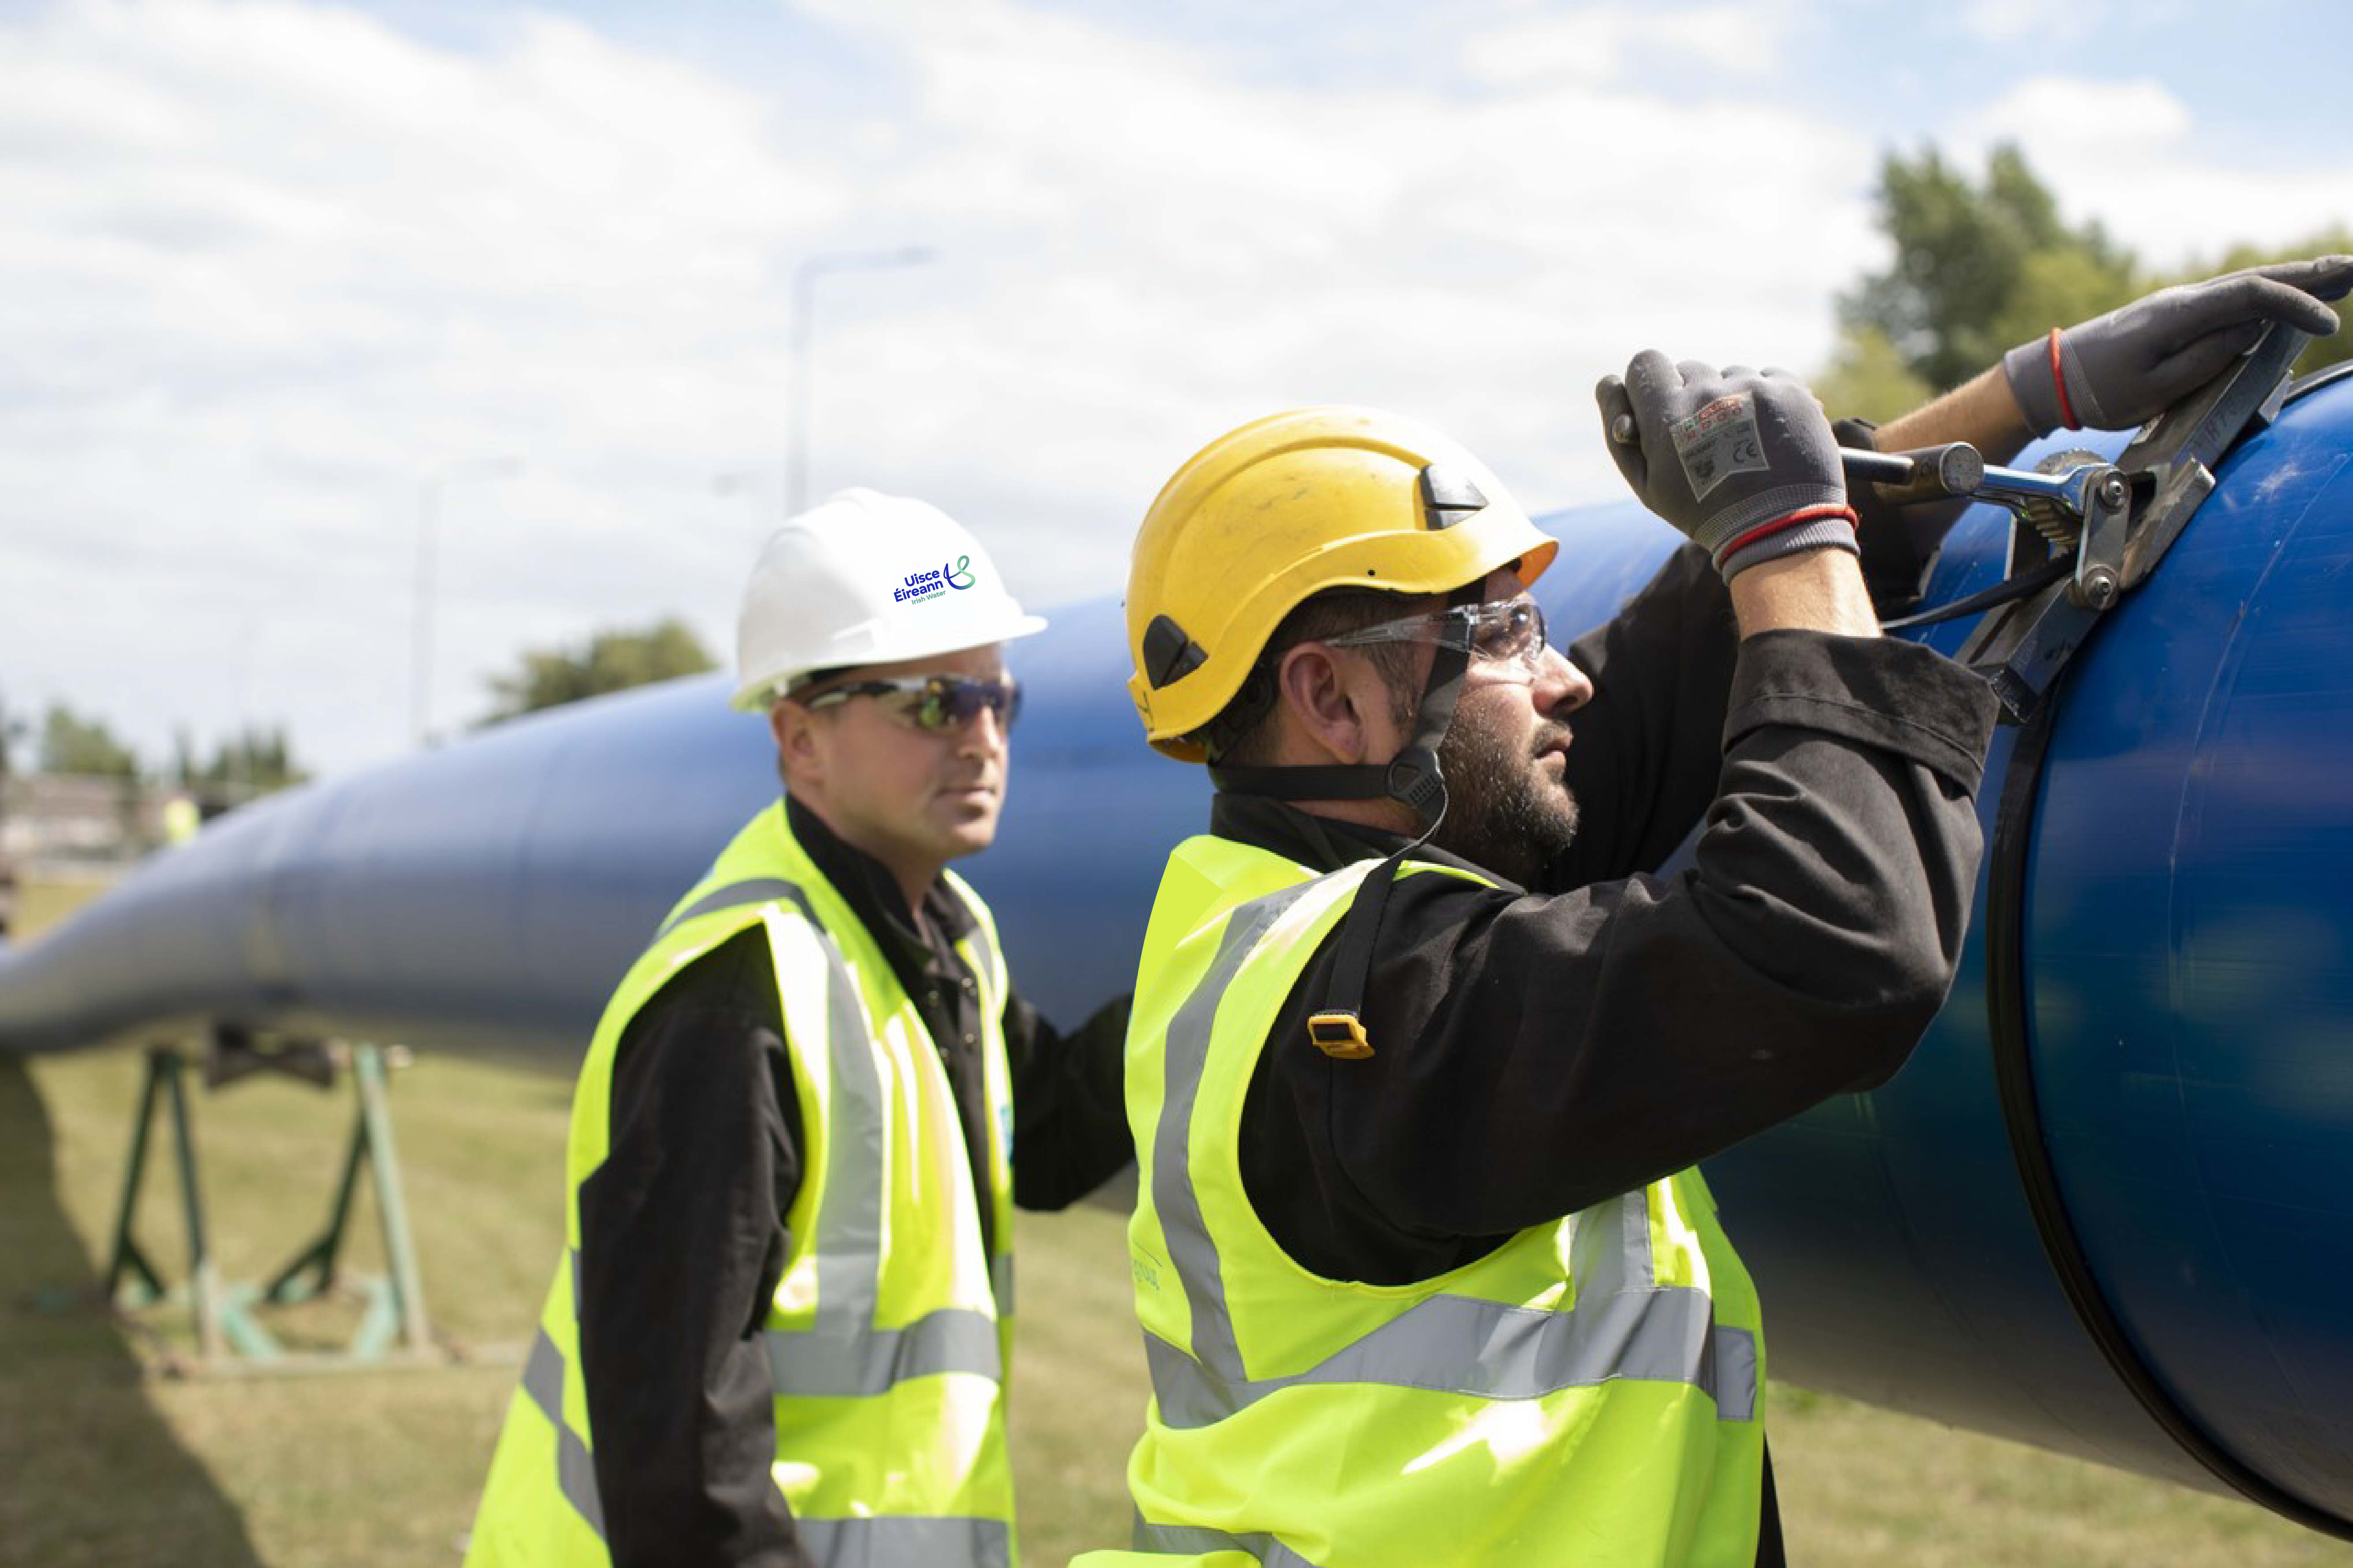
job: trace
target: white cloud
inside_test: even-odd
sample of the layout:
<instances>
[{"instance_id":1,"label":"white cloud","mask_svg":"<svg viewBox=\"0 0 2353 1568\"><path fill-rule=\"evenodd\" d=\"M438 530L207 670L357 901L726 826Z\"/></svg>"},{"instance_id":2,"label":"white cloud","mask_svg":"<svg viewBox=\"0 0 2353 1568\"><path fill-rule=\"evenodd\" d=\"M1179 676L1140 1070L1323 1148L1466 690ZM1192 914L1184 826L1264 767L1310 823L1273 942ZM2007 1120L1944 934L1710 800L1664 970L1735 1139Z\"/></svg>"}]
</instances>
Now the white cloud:
<instances>
[{"instance_id":1,"label":"white cloud","mask_svg":"<svg viewBox=\"0 0 2353 1568\"><path fill-rule=\"evenodd\" d=\"M2286 144L2256 167L2222 161L2206 150L2189 108L2166 85L2147 79L2122 81L2050 76L2026 79L1953 128L1952 146L1972 163L1997 141L2016 142L2036 173L2055 192L2068 218L2098 217L2110 233L2160 269L2210 260L2237 242L2290 244L2353 219L2353 175L2326 148L2304 161Z\"/></svg>"},{"instance_id":2,"label":"white cloud","mask_svg":"<svg viewBox=\"0 0 2353 1568\"><path fill-rule=\"evenodd\" d=\"M1245 87L1213 63L1000 5L864 16L913 62L928 135L901 182L875 187L917 209L999 177L1034 192L1014 224L1052 268L1019 289L1039 309L1024 321L985 311L925 323L927 342L964 344L1004 393L976 416L995 433L983 447L1018 453L1081 429L1119 510L1084 514L1089 532L1119 537L1176 460L1225 423L1291 401L1340 397L1411 406L1481 447L1538 502L1616 482L1582 431L1590 380L1649 342L1746 343L1757 355L1811 363L1826 349L1825 294L1867 248L1868 147L1833 128L1771 107L1684 101L1544 83L1500 99ZM1040 499L1039 515L1069 517L1069 502Z\"/></svg>"},{"instance_id":3,"label":"white cloud","mask_svg":"<svg viewBox=\"0 0 2353 1568\"><path fill-rule=\"evenodd\" d=\"M811 493L855 481L930 496L985 531L1018 590L1037 602L1116 589L1132 527L1161 480L1193 447L1235 421L1297 402L1345 399L1408 408L1466 440L1538 507L1615 491L1590 430L1590 382L1641 347L1809 365L1828 350L1827 294L1870 259L1870 146L1811 109L1537 70L1501 92L1269 83L1209 57L1002 0L835 8L791 23L862 66L823 93L767 92L543 18L513 16L480 53L427 46L355 14L304 5L102 0L0 26L0 695L63 698L106 714L158 752L175 717L214 733L244 717L290 719L299 752L341 768L405 745L419 492L442 464L512 452L522 474L455 480L443 496L434 710L444 724L480 708L480 679L521 647L680 608L723 651L739 574L778 502L789 268L812 250L923 242L938 258L920 270L829 276L820 287ZM1648 19L1612 11L1613 49L1769 59L1776 25L1709 6ZM757 468L758 483L715 494L712 476Z\"/></svg>"},{"instance_id":4,"label":"white cloud","mask_svg":"<svg viewBox=\"0 0 2353 1568\"><path fill-rule=\"evenodd\" d=\"M452 494L437 706L446 721L480 703L475 670L553 623L629 616L646 596L666 607L685 591L676 550L638 522L644 503L582 473L631 455L698 482L715 461L771 444L781 317L775 259L838 219L849 194L824 168L776 157L765 102L710 78L627 54L569 24L528 20L482 59L421 47L364 17L305 5L72 5L0 33L0 326L11 348L0 382L0 576L63 588L13 603L5 638L7 697L54 696L110 711L153 752L174 713L207 730L290 712L300 749L338 763L388 752L406 735L409 596L420 486L440 463L475 452L527 451L533 475L491 494ZM474 625L473 600L544 599L545 563L576 560L591 540L605 563L554 616ZM765 363L723 352L691 364L711 345L765 340ZM472 567L511 560L512 578L481 578ZM251 668L222 675L224 647Z\"/></svg>"},{"instance_id":5,"label":"white cloud","mask_svg":"<svg viewBox=\"0 0 2353 1568\"><path fill-rule=\"evenodd\" d=\"M2110 6L2103 0L2074 0L2067 5L2052 5L2046 0L1969 0L1957 16L1963 30L1982 42L1998 45L2014 45L2031 39L2042 43L2080 41L2104 29Z\"/></svg>"},{"instance_id":6,"label":"white cloud","mask_svg":"<svg viewBox=\"0 0 2353 1568\"><path fill-rule=\"evenodd\" d=\"M1617 84L1627 74L1629 55L1654 51L1679 67L1694 63L1738 75L1763 76L1778 66L1791 17L1786 6L1766 4L1703 5L1672 10L1609 6L1525 17L1475 33L1463 44L1463 64L1478 79L1507 87L1540 83L1597 87Z\"/></svg>"},{"instance_id":7,"label":"white cloud","mask_svg":"<svg viewBox=\"0 0 2353 1568\"><path fill-rule=\"evenodd\" d=\"M1962 122L1965 140L1978 144L2031 137L2039 146L2074 161L2133 162L2177 158L2192 124L2189 110L2170 89L2151 79L2118 80L2039 76L2022 80Z\"/></svg>"}]
</instances>

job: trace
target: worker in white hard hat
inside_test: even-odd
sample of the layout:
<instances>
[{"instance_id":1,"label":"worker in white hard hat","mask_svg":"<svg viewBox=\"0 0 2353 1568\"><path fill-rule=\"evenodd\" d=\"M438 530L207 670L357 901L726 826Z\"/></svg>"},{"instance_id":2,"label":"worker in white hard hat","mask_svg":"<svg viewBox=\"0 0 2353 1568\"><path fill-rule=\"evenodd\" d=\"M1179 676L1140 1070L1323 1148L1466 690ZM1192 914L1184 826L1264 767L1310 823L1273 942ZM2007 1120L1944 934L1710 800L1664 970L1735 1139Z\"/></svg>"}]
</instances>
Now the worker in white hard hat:
<instances>
[{"instance_id":1,"label":"worker in white hard hat","mask_svg":"<svg viewBox=\"0 0 2353 1568\"><path fill-rule=\"evenodd\" d=\"M1020 697L1003 645L1044 628L1015 602L977 540L930 504L853 489L791 521L765 543L742 601L736 708L767 716L786 796L752 820L679 901L617 991L595 1033L575 1103L568 1156L567 1248L496 1453L468 1554L472 1563L1011 1564L1013 1517L1002 1386L1010 1338L1012 1206L1062 1207L1132 1160L1119 1089L1124 998L1063 1039L1012 992L989 910L947 863L988 847L996 831Z\"/></svg>"}]
</instances>

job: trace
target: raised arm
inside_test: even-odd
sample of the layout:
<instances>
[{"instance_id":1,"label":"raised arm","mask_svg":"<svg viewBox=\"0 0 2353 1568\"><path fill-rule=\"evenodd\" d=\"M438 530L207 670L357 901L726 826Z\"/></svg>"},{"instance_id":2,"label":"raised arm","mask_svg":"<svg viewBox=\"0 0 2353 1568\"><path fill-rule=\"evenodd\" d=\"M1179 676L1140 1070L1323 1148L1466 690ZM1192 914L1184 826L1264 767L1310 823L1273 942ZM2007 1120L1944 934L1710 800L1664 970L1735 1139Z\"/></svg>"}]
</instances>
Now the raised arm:
<instances>
[{"instance_id":1,"label":"raised arm","mask_svg":"<svg viewBox=\"0 0 2353 1568\"><path fill-rule=\"evenodd\" d=\"M2031 440L2063 428L2127 429L2138 426L2218 374L2270 324L2281 321L2319 337L2337 331L2338 316L2324 303L2353 290L2353 256L2333 256L2250 268L2157 291L2110 312L2018 345L1970 382L1881 428L1876 444L1884 451L1968 440L1991 462L2006 461Z\"/></svg>"}]
</instances>

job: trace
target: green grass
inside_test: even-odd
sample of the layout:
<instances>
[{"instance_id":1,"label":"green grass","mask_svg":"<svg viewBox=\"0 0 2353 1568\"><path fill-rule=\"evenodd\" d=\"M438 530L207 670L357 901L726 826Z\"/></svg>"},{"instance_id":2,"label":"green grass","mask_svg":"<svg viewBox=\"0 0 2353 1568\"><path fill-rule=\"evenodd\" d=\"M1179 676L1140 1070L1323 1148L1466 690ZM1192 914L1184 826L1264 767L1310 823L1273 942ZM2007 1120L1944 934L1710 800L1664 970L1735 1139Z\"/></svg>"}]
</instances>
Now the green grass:
<instances>
[{"instance_id":1,"label":"green grass","mask_svg":"<svg viewBox=\"0 0 2353 1568\"><path fill-rule=\"evenodd\" d=\"M454 1563L516 1373L510 1363L275 1379L170 1381L143 1373L159 1350L186 1347L185 1310L153 1308L125 1323L94 1310L37 1310L46 1286L91 1289L104 1263L142 1065L133 1053L99 1053L25 1063L0 1058L0 1564L264 1565L284 1568ZM1851 1565L2171 1564L2235 1568L2353 1562L2353 1552L2253 1508L1816 1394L1777 1387L1771 1429L1793 1561L1818 1568ZM425 1290L438 1333L480 1355L527 1338L560 1241L562 1152L569 1086L551 1077L437 1057L395 1077L393 1100ZM1020 1221L1019 1346L1011 1407L1026 1563L1055 1568L1082 1547L1121 1543L1129 1516L1122 1476L1145 1397L1116 1215L1083 1208ZM284 1080L251 1080L196 1101L197 1139L217 1252L229 1279L266 1278L322 1223L353 1111L347 1087L331 1095ZM164 1143L153 1157L139 1232L151 1258L174 1279L186 1260ZM332 1303L301 1309L285 1327L290 1343L326 1345L350 1332L356 1310ZM351 1263L379 1268L373 1196L364 1193Z\"/></svg>"},{"instance_id":2,"label":"green grass","mask_svg":"<svg viewBox=\"0 0 2353 1568\"><path fill-rule=\"evenodd\" d=\"M1837 1398L1777 1387L1770 1427L1792 1562L1816 1568L1858 1568L1899 1563L1910 1568L1990 1568L1994 1565L2063 1565L2066 1568L2146 1568L2151 1564L2211 1565L2215 1568L2280 1568L2291 1564L2345 1564L2353 1551L2252 1506L1971 1433L1963 1433Z\"/></svg>"},{"instance_id":3,"label":"green grass","mask_svg":"<svg viewBox=\"0 0 2353 1568\"><path fill-rule=\"evenodd\" d=\"M86 1304L102 1268L142 1065L131 1052L0 1063L0 1563L353 1565L454 1563L516 1373L512 1363L219 1381L142 1377L141 1363L194 1349L186 1309L158 1305L121 1323ZM433 1058L395 1077L392 1098L421 1274L437 1335L478 1356L511 1352L527 1339L562 1238L562 1154L569 1086L545 1075ZM1121 1217L1084 1207L1063 1216L1021 1216L1019 1289L1025 1301L1054 1306L1022 1317L1014 1407L1028 1561L1054 1564L1083 1546L1124 1541L1128 1517L1122 1467L1145 1398L1141 1356L1127 1310ZM348 1088L330 1095L287 1079L252 1079L195 1100L196 1136L215 1247L227 1279L265 1279L322 1226L352 1113ZM170 1279L185 1272L185 1239L160 1119L137 1226L142 1247ZM328 1302L267 1320L290 1348L339 1345L358 1321L358 1306ZM382 1268L376 1212L366 1188L346 1252L354 1269ZM36 1310L62 1286L86 1299L73 1312Z\"/></svg>"},{"instance_id":4,"label":"green grass","mask_svg":"<svg viewBox=\"0 0 2353 1568\"><path fill-rule=\"evenodd\" d=\"M30 936L61 921L111 885L112 875L95 873L69 878L44 877L26 879L18 885L13 929L16 934Z\"/></svg>"}]
</instances>

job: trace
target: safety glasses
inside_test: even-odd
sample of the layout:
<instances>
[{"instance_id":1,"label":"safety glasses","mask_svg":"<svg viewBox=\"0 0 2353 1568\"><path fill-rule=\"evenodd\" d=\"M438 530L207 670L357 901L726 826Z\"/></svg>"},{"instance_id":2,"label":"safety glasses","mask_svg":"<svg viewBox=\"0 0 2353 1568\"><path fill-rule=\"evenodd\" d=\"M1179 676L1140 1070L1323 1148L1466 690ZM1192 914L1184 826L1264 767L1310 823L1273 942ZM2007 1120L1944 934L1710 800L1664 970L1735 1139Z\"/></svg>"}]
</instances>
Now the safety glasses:
<instances>
[{"instance_id":1,"label":"safety glasses","mask_svg":"<svg viewBox=\"0 0 2353 1568\"><path fill-rule=\"evenodd\" d=\"M983 679L934 675L852 681L798 700L812 711L862 697L875 697L892 716L924 732L938 733L963 727L986 709L996 715L1001 726L1009 731L1020 710L1020 689L1011 678Z\"/></svg>"},{"instance_id":2,"label":"safety glasses","mask_svg":"<svg viewBox=\"0 0 2353 1568\"><path fill-rule=\"evenodd\" d=\"M1541 607L1531 598L1523 597L1506 601L1484 602L1398 619L1321 639L1332 647L1358 647L1392 642L1425 643L1459 649L1482 661L1518 664L1533 678L1539 674L1547 644L1546 621Z\"/></svg>"}]
</instances>

